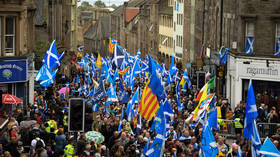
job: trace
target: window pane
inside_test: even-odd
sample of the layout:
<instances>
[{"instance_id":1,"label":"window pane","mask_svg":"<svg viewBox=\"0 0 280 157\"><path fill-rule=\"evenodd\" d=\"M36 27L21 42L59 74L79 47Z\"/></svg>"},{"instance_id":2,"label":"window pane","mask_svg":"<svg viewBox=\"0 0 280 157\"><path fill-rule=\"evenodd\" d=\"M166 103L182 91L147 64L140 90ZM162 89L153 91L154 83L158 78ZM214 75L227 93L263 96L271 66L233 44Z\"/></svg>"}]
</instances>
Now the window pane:
<instances>
[{"instance_id":1,"label":"window pane","mask_svg":"<svg viewBox=\"0 0 280 157\"><path fill-rule=\"evenodd\" d=\"M6 34L14 34L14 17L6 17Z\"/></svg>"},{"instance_id":2,"label":"window pane","mask_svg":"<svg viewBox=\"0 0 280 157\"><path fill-rule=\"evenodd\" d=\"M6 51L7 53L7 50L13 49L14 45L13 42L14 44L14 36L6 36L5 39L6 47L5 45Z\"/></svg>"},{"instance_id":3,"label":"window pane","mask_svg":"<svg viewBox=\"0 0 280 157\"><path fill-rule=\"evenodd\" d=\"M277 25L276 32L277 32L276 36L279 37L280 37L280 23L278 24Z\"/></svg>"},{"instance_id":4,"label":"window pane","mask_svg":"<svg viewBox=\"0 0 280 157\"><path fill-rule=\"evenodd\" d=\"M253 37L254 35L254 24L252 23L247 23L247 27L246 34L247 32L246 36L248 36Z\"/></svg>"}]
</instances>

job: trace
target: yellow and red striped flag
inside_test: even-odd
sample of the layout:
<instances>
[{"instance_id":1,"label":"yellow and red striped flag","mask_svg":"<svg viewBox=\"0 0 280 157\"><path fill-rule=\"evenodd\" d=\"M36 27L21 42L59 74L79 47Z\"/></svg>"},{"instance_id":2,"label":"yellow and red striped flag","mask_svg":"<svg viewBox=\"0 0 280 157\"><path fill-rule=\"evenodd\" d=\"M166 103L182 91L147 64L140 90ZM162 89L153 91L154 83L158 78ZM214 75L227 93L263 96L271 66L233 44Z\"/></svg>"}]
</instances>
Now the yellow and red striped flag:
<instances>
[{"instance_id":1,"label":"yellow and red striped flag","mask_svg":"<svg viewBox=\"0 0 280 157\"><path fill-rule=\"evenodd\" d=\"M127 68L119 72L119 74L124 75L129 69L129 65Z\"/></svg>"},{"instance_id":2,"label":"yellow and red striped flag","mask_svg":"<svg viewBox=\"0 0 280 157\"><path fill-rule=\"evenodd\" d=\"M112 53L114 52L114 47L116 44L117 43L113 43L111 37L109 40L109 52Z\"/></svg>"},{"instance_id":3,"label":"yellow and red striped flag","mask_svg":"<svg viewBox=\"0 0 280 157\"><path fill-rule=\"evenodd\" d=\"M98 57L96 63L96 65L98 68L102 68L102 62L100 54L98 52Z\"/></svg>"},{"instance_id":4,"label":"yellow and red striped flag","mask_svg":"<svg viewBox=\"0 0 280 157\"><path fill-rule=\"evenodd\" d=\"M138 113L147 120L151 120L155 115L157 111L159 108L159 103L156 95L154 94L153 93L152 89L148 86L150 82L150 80L149 80L146 85L143 91L142 96L140 101L140 105L138 107Z\"/></svg>"}]
</instances>

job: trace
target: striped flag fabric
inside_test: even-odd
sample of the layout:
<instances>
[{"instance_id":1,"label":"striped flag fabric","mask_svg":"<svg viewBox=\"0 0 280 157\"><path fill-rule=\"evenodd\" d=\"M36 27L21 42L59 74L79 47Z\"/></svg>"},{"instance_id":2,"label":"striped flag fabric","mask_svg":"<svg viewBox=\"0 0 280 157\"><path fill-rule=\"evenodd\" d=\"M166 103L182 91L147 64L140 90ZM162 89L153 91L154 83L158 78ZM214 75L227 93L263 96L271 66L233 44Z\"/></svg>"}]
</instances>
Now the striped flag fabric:
<instances>
[{"instance_id":1,"label":"striped flag fabric","mask_svg":"<svg viewBox=\"0 0 280 157\"><path fill-rule=\"evenodd\" d=\"M116 44L116 40L110 37L109 42L109 52L112 53L114 52L114 47Z\"/></svg>"},{"instance_id":2,"label":"striped flag fabric","mask_svg":"<svg viewBox=\"0 0 280 157\"><path fill-rule=\"evenodd\" d=\"M150 120L154 117L156 113L159 108L159 103L157 99L157 96L154 94L153 93L152 89L148 86L150 82L150 80L149 80L146 85L143 91L142 96L140 101L140 105L138 107L138 112L141 116L142 117L146 119L146 120Z\"/></svg>"},{"instance_id":3,"label":"striped flag fabric","mask_svg":"<svg viewBox=\"0 0 280 157\"><path fill-rule=\"evenodd\" d=\"M102 63L100 54L98 52L98 57L96 63L96 67L101 68L102 68Z\"/></svg>"}]
</instances>

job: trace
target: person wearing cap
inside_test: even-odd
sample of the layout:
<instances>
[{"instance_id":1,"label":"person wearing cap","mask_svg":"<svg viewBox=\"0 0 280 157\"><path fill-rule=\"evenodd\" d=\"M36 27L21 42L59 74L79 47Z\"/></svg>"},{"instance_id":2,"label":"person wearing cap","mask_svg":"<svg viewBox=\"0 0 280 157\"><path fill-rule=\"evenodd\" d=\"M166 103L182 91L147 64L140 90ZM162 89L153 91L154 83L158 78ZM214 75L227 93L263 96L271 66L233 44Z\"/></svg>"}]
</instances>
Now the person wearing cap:
<instances>
[{"instance_id":1,"label":"person wearing cap","mask_svg":"<svg viewBox=\"0 0 280 157\"><path fill-rule=\"evenodd\" d=\"M64 156L62 157L72 157L75 153L74 145L74 141L75 140L71 139L69 140L69 144L65 146L64 151Z\"/></svg>"}]
</instances>

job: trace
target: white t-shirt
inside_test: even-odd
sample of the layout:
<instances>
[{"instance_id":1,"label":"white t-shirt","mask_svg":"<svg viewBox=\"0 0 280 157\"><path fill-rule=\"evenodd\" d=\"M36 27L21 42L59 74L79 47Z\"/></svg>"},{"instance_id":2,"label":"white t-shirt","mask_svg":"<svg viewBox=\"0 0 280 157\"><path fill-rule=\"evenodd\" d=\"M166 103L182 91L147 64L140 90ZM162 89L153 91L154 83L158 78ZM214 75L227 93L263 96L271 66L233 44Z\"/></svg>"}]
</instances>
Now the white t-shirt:
<instances>
[{"instance_id":1,"label":"white t-shirt","mask_svg":"<svg viewBox=\"0 0 280 157\"><path fill-rule=\"evenodd\" d=\"M45 144L43 140L39 138L36 138L32 140L31 145L35 150L37 142L37 141L41 140L42 144L43 142L43 147L45 147Z\"/></svg>"}]
</instances>

